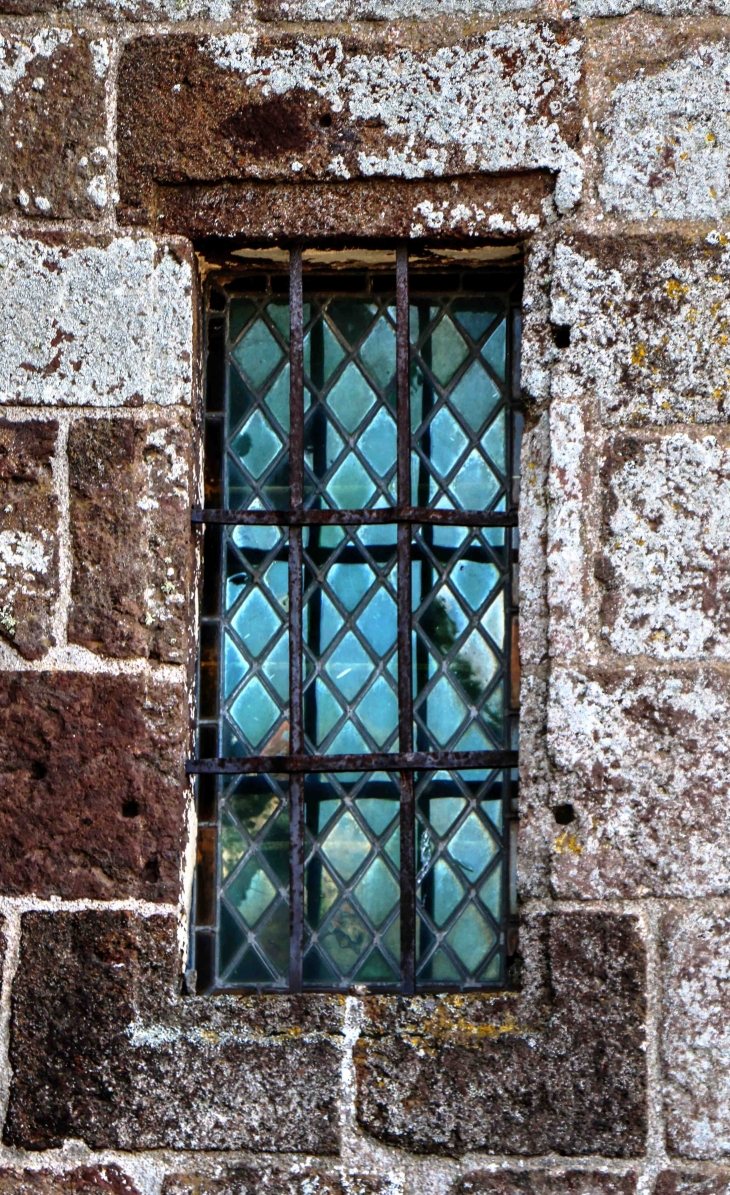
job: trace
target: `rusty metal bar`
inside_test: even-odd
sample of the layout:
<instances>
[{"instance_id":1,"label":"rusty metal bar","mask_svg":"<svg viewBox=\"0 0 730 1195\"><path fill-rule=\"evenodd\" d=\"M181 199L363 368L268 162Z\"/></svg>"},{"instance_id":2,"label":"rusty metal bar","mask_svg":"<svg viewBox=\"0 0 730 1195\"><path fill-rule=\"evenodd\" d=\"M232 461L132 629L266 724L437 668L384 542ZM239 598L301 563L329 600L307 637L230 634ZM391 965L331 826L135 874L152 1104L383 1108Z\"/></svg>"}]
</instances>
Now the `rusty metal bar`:
<instances>
[{"instance_id":1,"label":"rusty metal bar","mask_svg":"<svg viewBox=\"0 0 730 1195\"><path fill-rule=\"evenodd\" d=\"M187 774L241 774L284 773L297 774L316 773L395 771L427 771L489 768L494 770L516 767L518 762L518 752L510 750L478 751L372 753L374 754L257 756L211 759L191 759L186 763Z\"/></svg>"},{"instance_id":2,"label":"rusty metal bar","mask_svg":"<svg viewBox=\"0 0 730 1195\"><path fill-rule=\"evenodd\" d=\"M398 246L396 256L396 383L397 405L397 488L399 508L404 512L411 509L410 333L409 310L408 247L405 243ZM416 918L414 777L411 769L402 768L400 778L400 830L401 852L400 876L401 952L401 992L411 995L415 989L415 946ZM399 735L400 752L407 755L413 752L413 714L411 624L411 519L399 518L397 539L398 665Z\"/></svg>"},{"instance_id":3,"label":"rusty metal bar","mask_svg":"<svg viewBox=\"0 0 730 1195\"><path fill-rule=\"evenodd\" d=\"M289 444L290 504L293 511L301 511L303 500L304 444L303 320L302 249L297 245L290 252L290 429ZM289 639L290 749L294 756L300 756L304 750L302 700L302 527L294 525L290 530L288 583L289 595ZM290 823L290 938L289 991L301 992L304 902L304 826L303 781L299 775L292 774L289 785Z\"/></svg>"},{"instance_id":4,"label":"rusty metal bar","mask_svg":"<svg viewBox=\"0 0 730 1195\"><path fill-rule=\"evenodd\" d=\"M304 526L311 525L376 525L397 523L497 527L517 527L518 519L516 512L489 512L434 508L394 507L368 510L310 509L280 511L266 510L232 510L193 508L191 519L193 524Z\"/></svg>"}]
</instances>

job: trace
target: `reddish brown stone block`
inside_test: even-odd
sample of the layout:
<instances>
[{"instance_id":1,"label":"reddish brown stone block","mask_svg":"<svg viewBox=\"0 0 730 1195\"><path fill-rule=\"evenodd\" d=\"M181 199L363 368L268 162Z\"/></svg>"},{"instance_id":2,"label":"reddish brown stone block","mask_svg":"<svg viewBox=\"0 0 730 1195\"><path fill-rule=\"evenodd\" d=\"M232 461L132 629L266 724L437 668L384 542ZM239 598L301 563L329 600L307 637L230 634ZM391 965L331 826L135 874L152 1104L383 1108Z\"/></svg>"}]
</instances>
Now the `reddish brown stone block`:
<instances>
[{"instance_id":1,"label":"reddish brown stone block","mask_svg":"<svg viewBox=\"0 0 730 1195\"><path fill-rule=\"evenodd\" d=\"M72 1170L55 1173L49 1170L9 1169L0 1170L0 1195L138 1195L137 1188L128 1176L121 1171L117 1165L85 1166Z\"/></svg>"},{"instance_id":2,"label":"reddish brown stone block","mask_svg":"<svg viewBox=\"0 0 730 1195\"><path fill-rule=\"evenodd\" d=\"M7 84L3 84L3 105L0 117L0 211L52 219L71 216L99 218L107 203L107 164L109 155L106 143L105 80L111 45L104 39L93 40L81 31L54 26L28 27L21 32L8 21L0 27L0 61Z\"/></svg>"},{"instance_id":3,"label":"reddish brown stone block","mask_svg":"<svg viewBox=\"0 0 730 1195\"><path fill-rule=\"evenodd\" d=\"M153 900L177 900L187 787L183 770L187 747L187 715L183 689L155 684L143 678L59 673L13 673L0 675L0 835L4 844L0 859L0 893L106 899L132 896Z\"/></svg>"},{"instance_id":4,"label":"reddish brown stone block","mask_svg":"<svg viewBox=\"0 0 730 1195\"><path fill-rule=\"evenodd\" d=\"M634 1156L644 1153L646 1129L646 1083L644 1046L645 956L635 917L588 913L535 916L524 925L526 991L522 994L492 996L424 997L414 1000L371 997L366 1000L367 1020L355 1050L360 1127L378 1139L420 1153L462 1154L474 1149L493 1153Z\"/></svg>"},{"instance_id":5,"label":"reddish brown stone block","mask_svg":"<svg viewBox=\"0 0 730 1195\"><path fill-rule=\"evenodd\" d=\"M31 1149L56 1148L68 1137L84 1140L91 1148L282 1151L314 1155L338 1151L338 1106L344 1002L341 997L221 997L216 1000L180 997L181 967L177 916L144 918L127 912L60 912L24 914L19 965L14 983L10 1054L13 1078L4 1140Z\"/></svg>"},{"instance_id":6,"label":"reddish brown stone block","mask_svg":"<svg viewBox=\"0 0 730 1195\"><path fill-rule=\"evenodd\" d=\"M124 219L145 220L169 204L166 189L238 183L326 183L382 177L401 180L547 171L556 176L555 199L559 210L568 210L577 200L582 174L575 148L580 129L578 96L581 44L570 25L528 23L492 30L446 44L436 21L402 27L396 46L375 27L344 37L317 38L279 32L272 37L237 32L204 38L193 34L141 38L127 44L120 63L118 116L120 193ZM261 208L272 201L265 190L253 207L254 226L249 223L251 186L238 207L239 231L262 236ZM419 219L424 230L450 231L451 212L425 201ZM200 225L199 196L177 199L177 215L170 225L184 230L183 210ZM310 204L308 233L322 233L317 203ZM221 193L212 192L209 232L220 217ZM492 228L487 208L479 216L484 233L503 231L499 222ZM280 194L274 204L283 209L287 196Z\"/></svg>"},{"instance_id":7,"label":"reddish brown stone block","mask_svg":"<svg viewBox=\"0 0 730 1195\"><path fill-rule=\"evenodd\" d=\"M712 1174L706 1174L669 1170L665 1170L658 1175L654 1190L654 1195L727 1195L730 1190L730 1172L724 1171Z\"/></svg>"},{"instance_id":8,"label":"reddish brown stone block","mask_svg":"<svg viewBox=\"0 0 730 1195\"><path fill-rule=\"evenodd\" d=\"M190 520L191 432L188 424L167 417L148 422L126 419L83 419L71 427L68 450L71 499L70 511L73 564L68 639L100 654L121 657L146 656L170 662L185 662L190 631L194 562Z\"/></svg>"},{"instance_id":9,"label":"reddish brown stone block","mask_svg":"<svg viewBox=\"0 0 730 1195\"><path fill-rule=\"evenodd\" d=\"M632 1195L636 1190L636 1174L616 1175L600 1171L563 1170L546 1172L538 1171L477 1171L466 1174L452 1187L451 1195Z\"/></svg>"},{"instance_id":10,"label":"reddish brown stone block","mask_svg":"<svg viewBox=\"0 0 730 1195\"><path fill-rule=\"evenodd\" d=\"M55 642L52 630L53 608L58 595L58 513L52 473L52 458L55 451L58 426L55 421L22 422L0 419L0 509L3 513L0 534L0 632L26 659L40 658Z\"/></svg>"},{"instance_id":11,"label":"reddish brown stone block","mask_svg":"<svg viewBox=\"0 0 730 1195\"><path fill-rule=\"evenodd\" d=\"M293 1173L276 1164L266 1164L259 1167L246 1166L233 1168L221 1177L213 1179L185 1173L169 1175L163 1183L162 1195L314 1195L375 1195L389 1195L393 1185L387 1178L353 1173L349 1169L297 1168Z\"/></svg>"}]
</instances>

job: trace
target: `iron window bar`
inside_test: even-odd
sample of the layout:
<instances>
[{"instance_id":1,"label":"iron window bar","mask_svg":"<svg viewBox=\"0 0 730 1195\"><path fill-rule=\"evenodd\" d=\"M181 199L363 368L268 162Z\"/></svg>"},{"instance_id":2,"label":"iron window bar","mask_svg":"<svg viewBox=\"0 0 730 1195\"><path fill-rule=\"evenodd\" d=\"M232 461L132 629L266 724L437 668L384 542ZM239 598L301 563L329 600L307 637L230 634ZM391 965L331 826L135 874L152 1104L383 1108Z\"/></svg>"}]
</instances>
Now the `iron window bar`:
<instances>
[{"instance_id":1,"label":"iron window bar","mask_svg":"<svg viewBox=\"0 0 730 1195\"><path fill-rule=\"evenodd\" d=\"M414 774L469 769L507 770L518 767L517 750L430 751L414 749L414 718L411 627L412 553L411 527L517 528L517 510L450 509L412 504L411 453L409 278L407 243L396 249L396 386L397 504L377 509L325 509L305 505L304 320L302 246L290 250L289 285L290 334L289 339L289 478L290 504L287 510L194 507L190 515L193 526L272 526L289 528L288 548L289 654L289 753L221 758L192 758L186 763L187 774L202 776L287 775L289 779L290 941L289 992L302 991L302 960L304 940L304 777L310 773L383 772L400 773L400 909L401 993L410 994L416 990L416 887L417 879ZM311 754L306 751L303 709L303 528L323 526L365 526L388 525L397 527L397 567L398 751L339 754ZM512 458L512 432L507 437L508 487ZM511 622L517 613L510 599L509 612Z\"/></svg>"}]
</instances>

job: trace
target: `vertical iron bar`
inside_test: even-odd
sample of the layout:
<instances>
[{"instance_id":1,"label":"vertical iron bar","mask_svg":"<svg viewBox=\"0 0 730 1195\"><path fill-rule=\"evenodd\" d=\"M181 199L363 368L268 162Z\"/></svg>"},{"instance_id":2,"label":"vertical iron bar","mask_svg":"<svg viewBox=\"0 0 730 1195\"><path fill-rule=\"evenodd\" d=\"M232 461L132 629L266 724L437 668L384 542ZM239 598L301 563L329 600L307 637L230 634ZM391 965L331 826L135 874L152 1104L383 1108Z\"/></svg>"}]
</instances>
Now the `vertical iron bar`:
<instances>
[{"instance_id":1,"label":"vertical iron bar","mask_svg":"<svg viewBox=\"0 0 730 1195\"><path fill-rule=\"evenodd\" d=\"M398 461L398 503L403 508L411 505L410 466L411 447L410 406L410 348L408 258L408 244L400 244L396 254L396 370ZM401 810L401 989L404 994L412 994L415 988L416 873L415 842L414 776L403 771L400 776ZM413 723L411 625L411 529L408 523L399 523L397 543L398 571L398 663L399 739L401 751L413 751Z\"/></svg>"},{"instance_id":2,"label":"vertical iron bar","mask_svg":"<svg viewBox=\"0 0 730 1195\"><path fill-rule=\"evenodd\" d=\"M290 251L290 431L289 442L290 504L292 510L301 510L303 503L304 436L302 251L299 245ZM291 527L289 539L289 591L290 753L303 753L302 688L302 527ZM301 991L302 984L304 835L303 800L303 776L289 775L290 840L290 944L289 987L292 992Z\"/></svg>"}]
</instances>

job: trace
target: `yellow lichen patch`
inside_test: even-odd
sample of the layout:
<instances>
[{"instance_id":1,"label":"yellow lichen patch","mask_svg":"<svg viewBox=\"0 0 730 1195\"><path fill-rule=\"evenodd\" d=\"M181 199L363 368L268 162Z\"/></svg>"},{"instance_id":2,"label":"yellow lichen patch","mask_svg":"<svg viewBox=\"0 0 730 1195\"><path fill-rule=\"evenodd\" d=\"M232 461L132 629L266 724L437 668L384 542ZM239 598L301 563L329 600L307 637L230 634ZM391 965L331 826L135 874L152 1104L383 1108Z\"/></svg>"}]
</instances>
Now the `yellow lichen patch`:
<instances>
[{"instance_id":1,"label":"yellow lichen patch","mask_svg":"<svg viewBox=\"0 0 730 1195\"><path fill-rule=\"evenodd\" d=\"M576 835L565 830L554 840L554 848L556 852L561 854L567 852L578 855L582 854L583 847L578 841Z\"/></svg>"},{"instance_id":2,"label":"yellow lichen patch","mask_svg":"<svg viewBox=\"0 0 730 1195\"><path fill-rule=\"evenodd\" d=\"M632 364L638 365L642 365L646 358L646 347L642 342L633 347L631 361L632 359Z\"/></svg>"},{"instance_id":3,"label":"yellow lichen patch","mask_svg":"<svg viewBox=\"0 0 730 1195\"><path fill-rule=\"evenodd\" d=\"M670 298L674 299L678 299L689 292L689 285L680 283L677 279L672 278L667 281L666 286L666 291Z\"/></svg>"}]
</instances>

